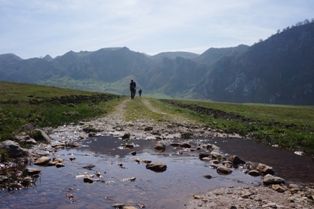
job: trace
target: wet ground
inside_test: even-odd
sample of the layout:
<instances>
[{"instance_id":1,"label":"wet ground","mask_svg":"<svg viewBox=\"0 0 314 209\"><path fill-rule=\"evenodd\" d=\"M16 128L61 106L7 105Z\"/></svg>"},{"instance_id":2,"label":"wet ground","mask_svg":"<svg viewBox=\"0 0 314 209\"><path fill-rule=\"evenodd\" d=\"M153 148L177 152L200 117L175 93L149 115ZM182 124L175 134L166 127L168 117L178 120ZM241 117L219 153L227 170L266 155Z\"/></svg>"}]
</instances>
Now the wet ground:
<instances>
[{"instance_id":1,"label":"wet ground","mask_svg":"<svg viewBox=\"0 0 314 209\"><path fill-rule=\"evenodd\" d=\"M185 198L193 194L201 193L214 188L229 186L262 185L261 177L252 177L242 172L242 168L232 168L233 172L229 175L220 175L209 166L212 162L202 161L198 158L198 152L205 150L190 151L180 147L170 146L171 143L182 142L182 140L165 140L166 146L165 152L159 152L153 149L156 141L135 139L129 141L134 145L134 149L124 149L120 146L124 141L109 136L89 138L83 142L81 147L73 149L65 149L55 153L55 157L59 157L65 160L65 167L60 168L52 167L40 167L34 165L30 166L40 168L42 172L41 177L37 179L35 187L12 192L2 191L0 199L0 208L110 208L117 203L122 203L139 208L144 205L148 208L184 208ZM309 185L314 182L314 168L312 158L305 156L298 156L293 153L266 146L247 140L232 138L218 138L202 139L187 140L194 148L201 144L211 143L219 146L221 152L232 155L236 154L245 161L260 162L273 167L277 175L286 179L286 181ZM134 162L136 158L151 160L153 162L161 162L167 165L167 170L159 173L146 169L146 164ZM86 184L81 176L91 174L100 181ZM91 164L95 166L90 170L82 168ZM211 175L211 179L204 178L205 173ZM131 151L136 151L136 156L132 155ZM130 177L135 177L135 181L130 181ZM100 172L99 178L95 172Z\"/></svg>"}]
</instances>

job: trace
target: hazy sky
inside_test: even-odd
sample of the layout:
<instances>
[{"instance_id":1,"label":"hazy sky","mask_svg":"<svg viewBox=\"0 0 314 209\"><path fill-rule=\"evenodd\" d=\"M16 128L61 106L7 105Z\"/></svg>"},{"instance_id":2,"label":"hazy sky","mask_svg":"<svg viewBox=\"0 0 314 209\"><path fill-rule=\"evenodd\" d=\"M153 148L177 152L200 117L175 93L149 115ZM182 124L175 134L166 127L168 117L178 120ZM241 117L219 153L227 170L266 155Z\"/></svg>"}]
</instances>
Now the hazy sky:
<instances>
[{"instance_id":1,"label":"hazy sky","mask_svg":"<svg viewBox=\"0 0 314 209\"><path fill-rule=\"evenodd\" d=\"M48 54L54 57L62 55L71 50L77 52L82 50L92 51L108 47L121 47L125 46L134 51L141 52L151 55L167 51L186 51L200 54L212 47L230 47L242 44L252 45L260 39L265 39L276 33L278 29L282 29L304 20L314 18L314 0L0 0L0 54L13 53L23 58L39 57Z\"/></svg>"}]
</instances>

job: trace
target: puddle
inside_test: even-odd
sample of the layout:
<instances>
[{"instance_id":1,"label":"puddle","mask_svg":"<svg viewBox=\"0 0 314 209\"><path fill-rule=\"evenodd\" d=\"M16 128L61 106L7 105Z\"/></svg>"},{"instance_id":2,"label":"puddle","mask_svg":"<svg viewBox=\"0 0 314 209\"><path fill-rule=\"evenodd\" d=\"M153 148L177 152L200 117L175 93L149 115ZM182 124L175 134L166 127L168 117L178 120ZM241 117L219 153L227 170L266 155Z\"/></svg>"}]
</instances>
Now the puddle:
<instances>
[{"instance_id":1,"label":"puddle","mask_svg":"<svg viewBox=\"0 0 314 209\"><path fill-rule=\"evenodd\" d=\"M184 208L184 200L188 195L204 192L218 187L231 186L258 185L262 183L261 177L252 177L243 173L240 168L234 169L230 175L219 175L216 171L208 166L212 163L199 160L198 153L205 150L198 150L193 152L187 151L180 147L174 147L169 144L183 140L170 140L164 141L167 145L165 152L158 152L153 149L156 141L146 140L131 140L130 142L134 145L134 149L120 149L123 141L109 136L90 138L82 142L83 147L66 150L60 150L55 156L64 159L65 168L49 167L39 167L42 171L42 176L36 181L36 187L12 192L1 191L0 208L81 208L113 208L112 205L116 203L122 203L138 207L142 204L149 208ZM194 146L204 143L213 143L220 147L222 152L232 155L236 154L244 160L249 160L253 162L261 162L273 166L277 175L284 178L288 181L308 184L314 182L314 169L312 159L306 156L299 156L292 153L269 147L250 141L235 139L218 139L193 139L188 142ZM134 162L136 158L146 159L155 162L161 162L167 165L166 171L159 173L146 169L146 164ZM94 178L99 178L100 182L84 183L83 178L76 178L83 174L94 174ZM90 170L82 168L91 164L96 165ZM204 178L205 173L211 175L211 179ZM127 181L132 177L136 177L135 181ZM133 151L137 152L135 156L129 153ZM100 177L95 176L96 172L100 173ZM69 199L72 194L74 198ZM72 162L70 159L75 158ZM30 167L38 167L33 165Z\"/></svg>"}]
</instances>

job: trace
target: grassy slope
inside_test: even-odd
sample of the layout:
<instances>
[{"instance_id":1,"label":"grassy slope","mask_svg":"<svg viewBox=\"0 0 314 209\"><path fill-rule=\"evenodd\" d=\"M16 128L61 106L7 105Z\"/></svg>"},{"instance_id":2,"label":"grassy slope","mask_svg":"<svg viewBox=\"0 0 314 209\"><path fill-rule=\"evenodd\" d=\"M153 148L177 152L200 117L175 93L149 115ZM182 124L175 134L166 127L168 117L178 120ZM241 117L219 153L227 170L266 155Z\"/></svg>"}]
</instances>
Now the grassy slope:
<instances>
[{"instance_id":1,"label":"grassy slope","mask_svg":"<svg viewBox=\"0 0 314 209\"><path fill-rule=\"evenodd\" d=\"M98 116L110 112L117 103L120 102L115 95L109 94L100 94L89 92L43 86L39 85L21 84L16 83L0 82L0 141L11 139L14 134L16 134L23 125L30 123L38 127L54 127L65 124L72 123L76 123L82 120Z\"/></svg>"},{"instance_id":2,"label":"grassy slope","mask_svg":"<svg viewBox=\"0 0 314 209\"><path fill-rule=\"evenodd\" d=\"M314 155L314 107L306 106L265 105L261 104L240 104L222 103L208 102L186 101L179 101L184 104L191 104L215 110L220 110L227 113L231 113L239 115L249 119L255 120L261 122L245 122L234 119L227 119L216 117L213 115L206 115L182 108L176 107L179 109L194 118L207 124L211 127L219 129L229 133L238 133L244 136L248 136L267 144L276 144L282 147L295 150L300 150L305 151L310 154Z\"/></svg>"}]
</instances>

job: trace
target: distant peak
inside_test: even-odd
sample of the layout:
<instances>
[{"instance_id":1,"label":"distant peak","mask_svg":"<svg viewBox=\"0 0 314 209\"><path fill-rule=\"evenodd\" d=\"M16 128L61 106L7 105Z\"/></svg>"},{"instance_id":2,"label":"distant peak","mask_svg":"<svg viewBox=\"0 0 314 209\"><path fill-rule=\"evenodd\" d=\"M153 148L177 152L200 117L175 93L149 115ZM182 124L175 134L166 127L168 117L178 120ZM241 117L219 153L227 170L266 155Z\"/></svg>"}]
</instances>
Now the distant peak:
<instances>
[{"instance_id":1,"label":"distant peak","mask_svg":"<svg viewBox=\"0 0 314 209\"><path fill-rule=\"evenodd\" d=\"M4 54L0 55L1 60L2 59L9 60L17 60L20 61L18 60L23 60L23 59L16 55L12 53L6 53L8 54Z\"/></svg>"},{"instance_id":2,"label":"distant peak","mask_svg":"<svg viewBox=\"0 0 314 209\"><path fill-rule=\"evenodd\" d=\"M53 59L48 53L46 56L41 59L43 59L49 61L53 60Z\"/></svg>"}]
</instances>

